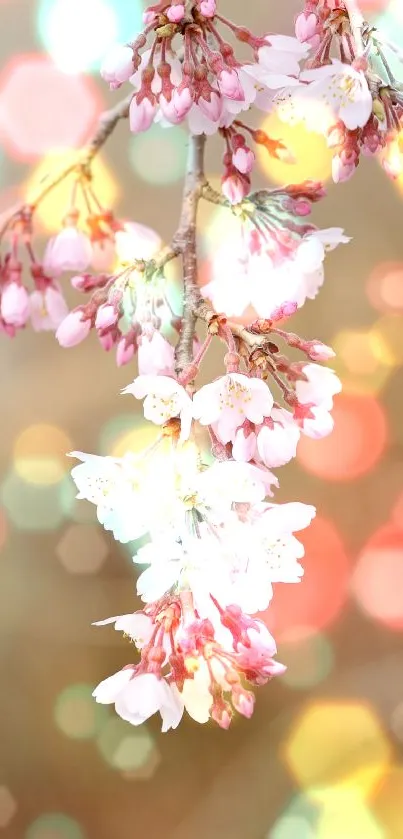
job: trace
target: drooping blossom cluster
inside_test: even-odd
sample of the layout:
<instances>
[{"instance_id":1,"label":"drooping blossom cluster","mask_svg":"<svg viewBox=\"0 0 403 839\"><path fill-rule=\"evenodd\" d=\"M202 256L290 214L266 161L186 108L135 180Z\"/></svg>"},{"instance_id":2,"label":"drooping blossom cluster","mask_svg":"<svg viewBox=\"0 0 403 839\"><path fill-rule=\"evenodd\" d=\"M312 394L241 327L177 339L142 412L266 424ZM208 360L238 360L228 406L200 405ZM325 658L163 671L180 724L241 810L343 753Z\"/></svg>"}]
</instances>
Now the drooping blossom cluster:
<instances>
[{"instance_id":1,"label":"drooping blossom cluster","mask_svg":"<svg viewBox=\"0 0 403 839\"><path fill-rule=\"evenodd\" d=\"M325 195L321 183L306 182L299 185L273 190L268 194L264 191L253 194L243 205L245 211L240 230L219 245L211 261L211 280L202 288L203 294L211 300L216 310L225 312L228 316L239 316L251 305L260 317L273 320L281 320L293 313L304 304L307 299L314 299L324 281L324 260L327 252L334 249L338 244L350 241L339 227L319 231L308 219L312 204Z\"/></svg>"},{"instance_id":2,"label":"drooping blossom cluster","mask_svg":"<svg viewBox=\"0 0 403 839\"><path fill-rule=\"evenodd\" d=\"M309 355L327 357L333 353L319 342L299 346L308 360L291 362L273 352L274 347L263 338L259 359L254 352L242 362L223 316L210 315L210 335L215 333L227 344L226 373L195 391L186 387L190 376L194 379L199 365L194 361L182 375L140 375L123 392L144 400L144 417L162 429L154 444L144 452L128 452L123 458L101 457L75 452L71 453L82 462L71 471L80 495L96 505L99 522L121 542L146 539L133 558L136 563L149 566L138 577L137 592L146 605L139 613L108 619L133 639L141 659L103 681L93 692L98 703L114 703L118 714L136 726L159 710L164 730L177 727L185 709L194 720L203 723L211 718L227 729L235 710L249 718L255 705L250 686L263 684L285 669L275 661L276 645L266 626L255 616L269 607L277 583L297 583L301 580L303 548L294 533L308 526L316 510L302 503L277 504L270 500L279 481L271 471L294 458L301 433L320 438L332 430L330 411L341 384L333 372L309 360ZM206 451L196 443L203 429L207 429L212 446L213 463L206 461ZM276 402L268 382L282 386L282 402ZM249 334L260 335L258 321Z\"/></svg>"},{"instance_id":3,"label":"drooping blossom cluster","mask_svg":"<svg viewBox=\"0 0 403 839\"><path fill-rule=\"evenodd\" d=\"M377 30L360 21L358 43L349 21L348 6L341 0L306 0L304 10L296 17L295 30L297 38L312 49L297 85L282 90L275 99L275 106L281 118L288 122L303 121L309 129L325 135L329 147L335 151L332 165L334 182L347 181L354 173L362 155L369 156L378 155L386 172L394 179L402 172L401 137L403 114L403 96L401 83L393 75L390 65L390 56L397 51Z\"/></svg>"},{"instance_id":4,"label":"drooping blossom cluster","mask_svg":"<svg viewBox=\"0 0 403 839\"><path fill-rule=\"evenodd\" d=\"M355 0L307 0L295 23L295 37L273 34L258 36L221 15L218 0L163 0L145 9L143 31L132 43L115 47L105 58L101 73L114 91L125 84L131 95L105 116L96 135L75 164L46 184L36 200L11 213L0 229L0 239L5 241L0 264L0 330L12 337L30 321L35 330L54 330L61 347L74 347L95 331L104 350L115 350L118 365L138 360L138 375L123 392L143 401L144 418L155 425L155 441L148 449L115 458L72 452L80 462L71 470L79 495L96 505L99 523L120 543L133 543L133 560L141 566L136 590L143 603L142 610L96 622L113 625L134 643L136 660L100 683L93 693L97 702L113 704L121 718L137 726L159 711L164 731L177 727L185 711L200 724L212 720L227 729L235 712L250 718L256 701L251 689L282 673L274 640L259 615L269 608L276 586L301 582L304 548L295 534L307 527L316 513L313 507L297 502L278 504L274 496L280 482L273 472L295 458L301 435L319 439L333 431L332 406L341 385L332 369L320 366L335 354L319 340L306 340L287 329L286 319L317 294L323 283L325 253L349 241L341 227L319 230L309 219L313 203L324 197L323 185L310 181L251 192L251 178L256 158L251 142L266 148L269 154L291 164L294 159L280 137L270 137L250 119L251 108L278 113L283 121L304 121L309 128L324 134L334 151L333 180L348 180L362 155L380 153L384 168L394 176L399 173L403 86L394 79L384 52L392 46L362 20ZM119 120L126 115L133 133L147 131L155 121L165 128L182 123L188 127L190 152L181 219L169 245L163 247L159 233L138 223L122 221L102 205L94 189L91 162ZM236 236L220 241L201 286L198 279L196 209L202 199L224 207L238 219ZM40 256L34 234L35 212L40 201L66 177L72 177L72 196L59 230ZM205 176L202 158L206 137L218 133L224 147L221 192L214 191ZM183 305L178 313L170 307L164 268L177 257L183 260ZM212 342L225 344L224 367L213 381L201 385L198 376ZM89 295L87 301L69 312L60 283L67 272L76 291ZM250 307L256 312L248 326L237 319ZM168 341L162 311L177 337ZM85 197L86 219L78 210L77 195ZM204 323L205 337L198 336L196 322ZM237 42L243 46L242 59L236 53Z\"/></svg>"},{"instance_id":5,"label":"drooping blossom cluster","mask_svg":"<svg viewBox=\"0 0 403 839\"><path fill-rule=\"evenodd\" d=\"M113 89L130 82L134 90L130 106L130 129L135 133L146 131L154 121L166 127L186 122L193 135L220 133L224 140L223 173L222 183L223 193L230 202L237 203L249 193L251 184L250 176L255 162L255 154L248 144L247 138L265 147L272 156L291 161L292 157L282 141L271 138L262 130L256 130L245 121L252 106L267 111L271 108L275 91L295 82L300 70L300 61L307 57L310 48L296 38L272 34L257 38L246 27L240 27L219 14L216 1L182 4L159 3L144 12L145 31L130 45L116 47L106 56L101 73ZM233 46L224 36L226 29L232 41L237 40L250 47L251 60L244 62L237 58Z\"/></svg>"}]
</instances>

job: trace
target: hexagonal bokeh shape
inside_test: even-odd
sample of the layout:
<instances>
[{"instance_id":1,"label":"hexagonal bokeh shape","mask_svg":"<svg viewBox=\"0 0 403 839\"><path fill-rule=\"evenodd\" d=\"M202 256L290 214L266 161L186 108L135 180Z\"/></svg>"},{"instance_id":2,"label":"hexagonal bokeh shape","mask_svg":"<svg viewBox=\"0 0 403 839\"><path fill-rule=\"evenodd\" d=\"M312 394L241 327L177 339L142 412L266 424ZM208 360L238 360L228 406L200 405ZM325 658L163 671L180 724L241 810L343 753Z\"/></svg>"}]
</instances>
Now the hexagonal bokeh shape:
<instances>
[{"instance_id":1,"label":"hexagonal bokeh shape","mask_svg":"<svg viewBox=\"0 0 403 839\"><path fill-rule=\"evenodd\" d=\"M301 787L307 790L315 789L314 797L321 798L321 791L330 787L359 790L362 795L369 794L388 768L391 758L391 745L373 708L363 703L351 701L325 701L311 703L297 720L288 737L284 747L284 757L290 771Z\"/></svg>"},{"instance_id":2,"label":"hexagonal bokeh shape","mask_svg":"<svg viewBox=\"0 0 403 839\"><path fill-rule=\"evenodd\" d=\"M145 725L132 730L121 718L110 718L103 728L97 739L98 748L102 756L109 766L118 771L128 780L147 780L154 774L160 762L161 758L159 751L152 735Z\"/></svg>"},{"instance_id":3,"label":"hexagonal bokeh shape","mask_svg":"<svg viewBox=\"0 0 403 839\"><path fill-rule=\"evenodd\" d=\"M62 536L56 548L56 552L62 564L69 573L76 574L90 574L95 573L100 570L108 554L108 546L102 535L100 526L89 524L72 524L67 529Z\"/></svg>"},{"instance_id":4,"label":"hexagonal bokeh shape","mask_svg":"<svg viewBox=\"0 0 403 839\"><path fill-rule=\"evenodd\" d=\"M99 92L91 79L63 73L45 56L37 55L20 55L6 66L0 78L0 135L10 155L22 160L31 161L57 148L79 147L86 139L91 131L102 108Z\"/></svg>"}]
</instances>

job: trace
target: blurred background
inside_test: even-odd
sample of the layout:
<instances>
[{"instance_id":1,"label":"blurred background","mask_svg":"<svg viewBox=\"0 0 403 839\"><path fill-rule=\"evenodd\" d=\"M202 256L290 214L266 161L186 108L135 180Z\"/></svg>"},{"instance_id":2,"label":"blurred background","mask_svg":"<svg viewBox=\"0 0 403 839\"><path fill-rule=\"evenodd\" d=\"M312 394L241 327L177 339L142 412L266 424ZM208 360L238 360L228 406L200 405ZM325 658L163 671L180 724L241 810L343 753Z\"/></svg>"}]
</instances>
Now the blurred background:
<instances>
[{"instance_id":1,"label":"blurred background","mask_svg":"<svg viewBox=\"0 0 403 839\"><path fill-rule=\"evenodd\" d=\"M403 179L391 183L376 161L363 160L353 181L336 187L330 182L330 156L323 140L269 118L259 123L287 142L299 161L291 168L261 157L256 186L320 177L329 182L328 197L315 212L319 226L343 226L354 241L328 256L325 288L295 318L291 328L308 338L319 337L338 351L335 367L345 386L334 410L336 428L330 439L301 442L297 462L281 470L281 489L276 500L300 500L318 506L318 517L303 539L306 547L305 578L300 586L278 585L267 621L279 641L279 659L289 666L286 675L259 691L253 720L236 719L229 733L185 719L177 731L161 736L156 719L136 730L90 699L94 685L133 658L128 643L110 628L93 628L91 621L136 609L130 548L119 546L96 523L92 506L76 501L65 453L74 449L106 454L141 448L150 435L134 402L118 395L121 388L135 377L136 365L117 371L114 359L101 350L94 336L72 351L61 350L51 335L23 332L13 341L1 337L0 540L0 838L9 839L403 839L403 396L403 258L402 217ZM100 113L117 99L98 78L99 62L111 42L130 39L140 28L142 0L1 0L0 13L0 213L25 194L90 135ZM187 135L181 127L132 137L123 122L96 163L96 194L122 218L148 223L169 240L179 211ZM219 0L223 12L260 33L268 30L291 33L298 0L274 3ZM403 48L403 5L401 0L365 0L367 15ZM58 229L68 201L69 187L62 187L39 209L41 242ZM203 209L200 219L202 256L212 251L226 231L222 216ZM208 173L214 183L220 176L220 142L209 142ZM213 353L207 364L207 375L219 369ZM70 290L69 301L81 302Z\"/></svg>"}]
</instances>

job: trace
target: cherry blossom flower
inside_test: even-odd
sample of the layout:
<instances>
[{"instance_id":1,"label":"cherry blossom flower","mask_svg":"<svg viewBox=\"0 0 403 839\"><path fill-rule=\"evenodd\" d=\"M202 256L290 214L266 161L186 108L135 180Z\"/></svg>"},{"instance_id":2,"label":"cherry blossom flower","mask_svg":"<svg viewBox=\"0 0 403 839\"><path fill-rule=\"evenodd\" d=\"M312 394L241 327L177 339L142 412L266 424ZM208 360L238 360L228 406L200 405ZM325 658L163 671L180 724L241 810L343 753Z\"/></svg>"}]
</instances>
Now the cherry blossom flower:
<instances>
[{"instance_id":1,"label":"cherry blossom flower","mask_svg":"<svg viewBox=\"0 0 403 839\"><path fill-rule=\"evenodd\" d=\"M283 466L296 456L296 451L300 435L300 431L290 412L282 408L273 408L270 418L266 419L262 426L259 428L256 439L257 450L258 454L262 461L267 467L272 468Z\"/></svg>"},{"instance_id":2,"label":"cherry blossom flower","mask_svg":"<svg viewBox=\"0 0 403 839\"><path fill-rule=\"evenodd\" d=\"M339 245L350 241L341 228L331 228L323 230L313 230L297 239L295 243L290 242L286 250L280 239L269 237L252 235L230 240L219 249L213 260L213 278L201 290L212 302L217 311L225 312L229 316L240 316L251 304L261 318L269 318L286 304L293 303L299 308L309 299L315 298L324 280L324 270L323 263L327 253ZM288 235L283 230L283 239Z\"/></svg>"},{"instance_id":3,"label":"cherry blossom flower","mask_svg":"<svg viewBox=\"0 0 403 839\"><path fill-rule=\"evenodd\" d=\"M299 402L304 405L312 405L330 410L333 406L333 396L341 391L341 383L334 371L316 364L307 364L302 367L302 372L306 378L298 380L296 384L296 392Z\"/></svg>"},{"instance_id":4,"label":"cherry blossom flower","mask_svg":"<svg viewBox=\"0 0 403 839\"><path fill-rule=\"evenodd\" d=\"M159 678L152 673L143 673L137 674L134 667L128 666L99 684L92 694L98 703L107 704L114 703L116 712L125 720L136 726L140 725L156 713L160 713L162 720L162 731L165 732L178 726L182 717L184 706L176 687L168 684L165 679Z\"/></svg>"},{"instance_id":5,"label":"cherry blossom flower","mask_svg":"<svg viewBox=\"0 0 403 839\"><path fill-rule=\"evenodd\" d=\"M73 225L70 224L54 237L49 240L45 253L43 261L44 270L47 275L57 277L67 271L77 272L80 273L86 271L91 262L92 254L92 249L91 242L88 236Z\"/></svg>"},{"instance_id":6,"label":"cherry blossom flower","mask_svg":"<svg viewBox=\"0 0 403 839\"><path fill-rule=\"evenodd\" d=\"M238 427L247 419L255 423L261 423L265 417L270 415L273 404L273 398L268 387L262 380L248 377L239 373L231 373L202 388L195 394L193 402L193 410L195 418L203 425L214 425L214 430L221 442L227 443L232 440Z\"/></svg>"},{"instance_id":7,"label":"cherry blossom flower","mask_svg":"<svg viewBox=\"0 0 403 839\"><path fill-rule=\"evenodd\" d=\"M35 331L57 330L60 325L68 315L68 306L60 289L56 286L52 285L48 285L43 291L37 290L31 293L29 300L30 310L30 317L32 326Z\"/></svg>"},{"instance_id":8,"label":"cherry blossom flower","mask_svg":"<svg viewBox=\"0 0 403 839\"><path fill-rule=\"evenodd\" d=\"M149 616L142 612L136 612L117 616L94 622L93 626L103 626L114 623L116 631L121 631L131 639L139 650L146 646L151 640L153 633L153 622Z\"/></svg>"},{"instance_id":9,"label":"cherry blossom flower","mask_svg":"<svg viewBox=\"0 0 403 839\"><path fill-rule=\"evenodd\" d=\"M338 118L343 122L347 129L352 130L365 126L371 116L373 104L372 97L364 72L333 58L332 63L313 70L305 70L300 76L300 81L309 83L306 94L311 98L323 101L324 105ZM299 90L299 95L303 91Z\"/></svg>"},{"instance_id":10,"label":"cherry blossom flower","mask_svg":"<svg viewBox=\"0 0 403 839\"><path fill-rule=\"evenodd\" d=\"M147 504L148 500L146 491L142 494L141 490L144 477L142 472L138 468L132 458L128 455L121 459L87 454L80 452L73 452L69 455L82 461L81 465L74 467L71 474L79 491L77 498L84 498L97 506L97 518L106 530L112 530L115 539L124 543L138 538L146 533L149 528L152 511Z\"/></svg>"},{"instance_id":11,"label":"cherry blossom flower","mask_svg":"<svg viewBox=\"0 0 403 839\"><path fill-rule=\"evenodd\" d=\"M174 379L167 376L141 375L136 378L134 382L123 390L123 394L132 394L138 399L144 399L144 417L157 425L163 425L172 418L179 417L181 421L181 432L180 437L181 441L188 439L193 416L192 401L183 387Z\"/></svg>"}]
</instances>

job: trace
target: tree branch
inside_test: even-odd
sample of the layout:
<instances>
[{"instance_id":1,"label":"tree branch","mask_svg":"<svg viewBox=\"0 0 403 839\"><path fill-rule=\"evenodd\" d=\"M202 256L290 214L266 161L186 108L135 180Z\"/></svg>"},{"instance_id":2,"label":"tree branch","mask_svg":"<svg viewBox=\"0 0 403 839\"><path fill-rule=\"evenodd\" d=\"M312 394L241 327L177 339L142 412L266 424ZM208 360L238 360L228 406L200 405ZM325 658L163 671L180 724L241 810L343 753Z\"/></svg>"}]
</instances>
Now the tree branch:
<instances>
[{"instance_id":1,"label":"tree branch","mask_svg":"<svg viewBox=\"0 0 403 839\"><path fill-rule=\"evenodd\" d=\"M183 266L184 304L181 335L176 350L176 372L179 376L193 361L193 345L197 320L196 309L201 297L197 281L197 256L196 225L198 205L205 179L204 172L204 152L206 139L205 135L195 136L191 135L189 139L188 160L184 189L182 211L178 230L173 243L178 246L182 254Z\"/></svg>"},{"instance_id":2,"label":"tree branch","mask_svg":"<svg viewBox=\"0 0 403 839\"><path fill-rule=\"evenodd\" d=\"M109 110L103 113L100 117L98 125L93 137L82 152L78 152L76 160L54 175L49 174L44 180L35 197L29 204L23 203L13 208L1 222L0 233L0 240L10 227L24 215L31 214L46 197L51 192L73 172L81 172L88 175L92 161L111 135L119 121L128 117L130 104L133 94L131 94Z\"/></svg>"}]
</instances>

